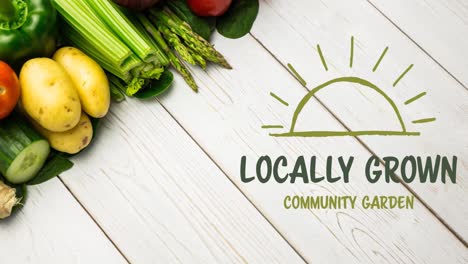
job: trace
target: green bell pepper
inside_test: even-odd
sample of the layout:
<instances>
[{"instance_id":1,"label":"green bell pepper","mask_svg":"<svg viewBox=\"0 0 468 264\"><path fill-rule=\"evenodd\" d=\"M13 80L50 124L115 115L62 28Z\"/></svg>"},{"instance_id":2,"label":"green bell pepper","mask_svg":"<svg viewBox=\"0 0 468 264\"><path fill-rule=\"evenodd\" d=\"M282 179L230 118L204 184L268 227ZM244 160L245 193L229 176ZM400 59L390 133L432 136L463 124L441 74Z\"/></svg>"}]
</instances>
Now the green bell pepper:
<instances>
[{"instance_id":1,"label":"green bell pepper","mask_svg":"<svg viewBox=\"0 0 468 264\"><path fill-rule=\"evenodd\" d=\"M0 0L0 59L8 63L14 68L18 70L25 61L31 58L38 57L50 57L55 50L58 31L57 26L57 13L49 0Z\"/></svg>"}]
</instances>

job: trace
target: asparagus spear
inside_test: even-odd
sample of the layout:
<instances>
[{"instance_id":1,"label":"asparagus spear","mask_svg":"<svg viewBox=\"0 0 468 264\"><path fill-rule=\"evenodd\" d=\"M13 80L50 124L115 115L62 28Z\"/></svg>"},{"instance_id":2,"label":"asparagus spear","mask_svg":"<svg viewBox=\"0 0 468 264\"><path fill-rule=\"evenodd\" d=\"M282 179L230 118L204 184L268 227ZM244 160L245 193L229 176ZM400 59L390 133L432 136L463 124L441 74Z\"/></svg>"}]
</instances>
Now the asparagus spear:
<instances>
[{"instance_id":1,"label":"asparagus spear","mask_svg":"<svg viewBox=\"0 0 468 264\"><path fill-rule=\"evenodd\" d=\"M165 8L164 10L150 9L150 19L153 19L155 24L164 25L177 35L184 39L186 45L197 53L201 55L208 60L221 65L222 66L229 69L233 69L226 60L221 53L220 53L207 41L193 31L187 23L181 20L174 14L169 9Z\"/></svg>"},{"instance_id":2,"label":"asparagus spear","mask_svg":"<svg viewBox=\"0 0 468 264\"><path fill-rule=\"evenodd\" d=\"M158 45L165 53L168 57L171 64L182 76L188 85L196 92L198 91L198 87L192 75L188 70L185 65L179 57L177 57L169 47L161 35L161 34L151 22L143 15L139 14L137 17L148 33L151 35Z\"/></svg>"},{"instance_id":3,"label":"asparagus spear","mask_svg":"<svg viewBox=\"0 0 468 264\"><path fill-rule=\"evenodd\" d=\"M206 70L207 64L207 63L203 56L202 56L198 54L193 50L189 48L190 49L188 49L191 55L199 66L204 70Z\"/></svg>"},{"instance_id":4,"label":"asparagus spear","mask_svg":"<svg viewBox=\"0 0 468 264\"><path fill-rule=\"evenodd\" d=\"M214 62L219 64L226 68L231 69L233 69L232 68L222 54L214 48L214 46L208 41L202 37L192 30L191 26L186 22L181 19L170 9L166 7L165 9L164 7L164 12L172 19L177 23L181 25L182 29L189 33L192 33L197 41L198 41L208 49L215 57Z\"/></svg>"},{"instance_id":5,"label":"asparagus spear","mask_svg":"<svg viewBox=\"0 0 468 264\"><path fill-rule=\"evenodd\" d=\"M172 52L170 56L172 66L181 74L187 84L191 87L194 92L198 92L198 86L195 81L192 75L188 70L184 63L173 53Z\"/></svg>"},{"instance_id":6,"label":"asparagus spear","mask_svg":"<svg viewBox=\"0 0 468 264\"><path fill-rule=\"evenodd\" d=\"M190 52L187 47L183 44L177 35L175 34L167 27L164 25L160 24L156 26L158 27L158 29L161 33L163 36L168 42L185 61L193 65L197 65L195 59L191 56Z\"/></svg>"}]
</instances>

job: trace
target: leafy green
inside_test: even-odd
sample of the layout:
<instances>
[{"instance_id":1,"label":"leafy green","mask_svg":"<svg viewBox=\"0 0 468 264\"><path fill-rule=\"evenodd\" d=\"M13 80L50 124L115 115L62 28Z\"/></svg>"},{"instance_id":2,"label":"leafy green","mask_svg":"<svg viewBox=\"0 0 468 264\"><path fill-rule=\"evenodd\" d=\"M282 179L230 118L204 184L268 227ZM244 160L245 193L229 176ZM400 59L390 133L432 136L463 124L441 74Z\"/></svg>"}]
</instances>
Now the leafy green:
<instances>
[{"instance_id":1,"label":"leafy green","mask_svg":"<svg viewBox=\"0 0 468 264\"><path fill-rule=\"evenodd\" d=\"M35 185L40 184L49 180L53 178L61 173L70 169L74 165L71 161L64 157L59 154L53 152L42 169L39 172L32 180L27 183L27 185Z\"/></svg>"},{"instance_id":2,"label":"leafy green","mask_svg":"<svg viewBox=\"0 0 468 264\"><path fill-rule=\"evenodd\" d=\"M258 14L259 8L259 0L238 0L233 2L227 13L218 19L217 25L217 29L219 33L228 38L236 39L241 37L249 33L255 21Z\"/></svg>"},{"instance_id":3,"label":"leafy green","mask_svg":"<svg viewBox=\"0 0 468 264\"><path fill-rule=\"evenodd\" d=\"M204 20L206 20L210 28L210 32L213 32L216 28L217 21L217 17L205 17Z\"/></svg>"},{"instance_id":4,"label":"leafy green","mask_svg":"<svg viewBox=\"0 0 468 264\"><path fill-rule=\"evenodd\" d=\"M167 2L167 4L172 11L180 18L189 24L194 32L201 36L205 39L208 40L214 27L215 20L212 18L203 18L198 16L192 12L187 4L185 0L172 0Z\"/></svg>"},{"instance_id":5,"label":"leafy green","mask_svg":"<svg viewBox=\"0 0 468 264\"><path fill-rule=\"evenodd\" d=\"M151 83L134 95L134 97L141 99L148 99L153 98L161 94L167 90L171 85L173 81L174 77L172 73L168 70L166 70L161 76L158 80L153 80Z\"/></svg>"},{"instance_id":6,"label":"leafy green","mask_svg":"<svg viewBox=\"0 0 468 264\"><path fill-rule=\"evenodd\" d=\"M97 136L98 131L100 127L101 121L101 119L97 118L90 118L91 124L92 124L93 132L93 138L94 140L95 136Z\"/></svg>"}]
</instances>

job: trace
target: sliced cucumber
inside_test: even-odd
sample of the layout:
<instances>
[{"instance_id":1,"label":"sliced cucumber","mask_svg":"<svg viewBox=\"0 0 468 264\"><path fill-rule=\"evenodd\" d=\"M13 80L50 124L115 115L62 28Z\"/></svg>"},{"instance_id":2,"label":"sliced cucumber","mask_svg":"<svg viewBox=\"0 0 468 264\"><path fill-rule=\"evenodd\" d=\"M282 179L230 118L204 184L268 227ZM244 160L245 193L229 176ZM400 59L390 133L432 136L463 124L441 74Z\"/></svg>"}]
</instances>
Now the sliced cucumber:
<instances>
[{"instance_id":1,"label":"sliced cucumber","mask_svg":"<svg viewBox=\"0 0 468 264\"><path fill-rule=\"evenodd\" d=\"M37 174L44 164L49 154L50 148L48 142L44 140L40 140L35 142L34 142L23 150L19 154L16 158L11 164L5 174L6 179L15 184L27 182L31 179Z\"/></svg>"},{"instance_id":2,"label":"sliced cucumber","mask_svg":"<svg viewBox=\"0 0 468 264\"><path fill-rule=\"evenodd\" d=\"M0 122L0 172L10 183L18 184L26 182L32 179L40 170L46 161L50 151L49 143L29 126L24 120L15 115L14 117L10 117Z\"/></svg>"}]
</instances>

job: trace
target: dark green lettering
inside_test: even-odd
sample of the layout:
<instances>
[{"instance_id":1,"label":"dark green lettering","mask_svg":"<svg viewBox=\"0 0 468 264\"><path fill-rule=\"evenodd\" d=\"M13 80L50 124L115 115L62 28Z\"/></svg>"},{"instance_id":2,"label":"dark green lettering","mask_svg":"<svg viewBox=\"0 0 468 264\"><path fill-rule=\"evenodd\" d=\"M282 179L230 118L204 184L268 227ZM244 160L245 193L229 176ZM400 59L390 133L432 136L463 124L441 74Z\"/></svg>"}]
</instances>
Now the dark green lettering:
<instances>
[{"instance_id":1,"label":"dark green lettering","mask_svg":"<svg viewBox=\"0 0 468 264\"><path fill-rule=\"evenodd\" d=\"M422 162L422 158L420 157L417 158L418 171L420 176L420 180L422 184L426 182L428 177L430 178L430 182L432 183L436 182L438 174L440 163L440 155L437 155L436 160L434 166L432 166L432 161L431 157L427 157L426 159L426 163L424 165Z\"/></svg>"},{"instance_id":2,"label":"dark green lettering","mask_svg":"<svg viewBox=\"0 0 468 264\"><path fill-rule=\"evenodd\" d=\"M290 174L291 178L291 183L295 183L297 177L301 177L302 178L304 183L309 183L307 175L307 170L304 158L305 157L301 156L297 159L292 173Z\"/></svg>"},{"instance_id":3,"label":"dark green lettering","mask_svg":"<svg viewBox=\"0 0 468 264\"><path fill-rule=\"evenodd\" d=\"M371 183L376 183L380 178L382 174L383 173L379 170L375 171L372 171L373 176L375 176L373 179L372 176L370 172L371 166L372 165L377 167L378 165L379 167L380 162L378 158L379 157L373 156L370 158L369 158L366 164L366 170L365 172L367 180Z\"/></svg>"},{"instance_id":4,"label":"dark green lettering","mask_svg":"<svg viewBox=\"0 0 468 264\"><path fill-rule=\"evenodd\" d=\"M279 175L278 168L281 161L281 166L283 167L287 166L287 160L285 156L281 156L277 158L274 164L273 170L273 174L275 179L278 183L283 183L287 181L288 175L285 175L282 179Z\"/></svg>"},{"instance_id":5,"label":"dark green lettering","mask_svg":"<svg viewBox=\"0 0 468 264\"><path fill-rule=\"evenodd\" d=\"M407 156L402 160L401 165L401 176L404 182L409 183L413 182L416 176L416 160L414 156ZM407 172L407 168L406 166L409 161L410 165L411 173L409 177L408 178Z\"/></svg>"},{"instance_id":6,"label":"dark green lettering","mask_svg":"<svg viewBox=\"0 0 468 264\"><path fill-rule=\"evenodd\" d=\"M272 165L271 158L268 156L261 156L257 162L257 164L256 171L258 179L261 183L264 183L268 182L271 177L272 169ZM262 171L263 163L266 163L266 166L267 172L265 177L262 176Z\"/></svg>"}]
</instances>

